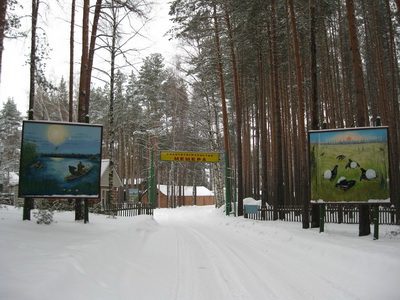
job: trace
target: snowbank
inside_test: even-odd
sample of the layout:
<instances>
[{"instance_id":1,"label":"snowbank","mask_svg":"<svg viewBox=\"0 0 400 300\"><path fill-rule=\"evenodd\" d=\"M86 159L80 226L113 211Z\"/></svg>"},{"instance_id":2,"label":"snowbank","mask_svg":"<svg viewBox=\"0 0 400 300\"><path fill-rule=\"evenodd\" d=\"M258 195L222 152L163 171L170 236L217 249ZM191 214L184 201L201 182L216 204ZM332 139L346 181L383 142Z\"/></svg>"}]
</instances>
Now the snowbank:
<instances>
[{"instance_id":1,"label":"snowbank","mask_svg":"<svg viewBox=\"0 0 400 300\"><path fill-rule=\"evenodd\" d=\"M33 300L110 299L130 300L135 299L282 299L376 299L395 300L400 299L398 280L400 273L400 237L389 232L399 230L399 226L380 226L380 240L373 241L372 236L358 237L358 225L325 224L325 233L320 234L318 229L301 230L301 224L278 221L256 221L226 216L212 206L200 207L183 207L176 209L155 209L155 216L120 217L114 219L101 215L90 215L90 223L75 222L73 212L54 213L55 222L50 225L37 225L35 221L22 221L22 211L11 207L0 209L0 299L5 300L29 299ZM245 203L255 203L250 199Z\"/></svg>"}]
</instances>

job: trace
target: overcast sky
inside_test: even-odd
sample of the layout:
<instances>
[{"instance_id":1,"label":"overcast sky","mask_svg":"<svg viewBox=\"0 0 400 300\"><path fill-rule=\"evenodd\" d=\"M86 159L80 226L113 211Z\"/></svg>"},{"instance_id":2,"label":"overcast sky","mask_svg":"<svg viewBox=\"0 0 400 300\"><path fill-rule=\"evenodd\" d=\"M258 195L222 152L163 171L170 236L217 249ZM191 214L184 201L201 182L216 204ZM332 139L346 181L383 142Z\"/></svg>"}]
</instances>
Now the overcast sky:
<instances>
[{"instance_id":1,"label":"overcast sky","mask_svg":"<svg viewBox=\"0 0 400 300\"><path fill-rule=\"evenodd\" d=\"M51 5L50 10L43 5L40 6L41 17L39 26L45 30L49 38L50 48L53 50L49 53L50 59L46 60L47 65L46 72L47 79L54 83L58 84L62 76L67 82L69 77L69 36L70 0L63 0L67 4L63 6L58 4L53 0L47 0ZM21 38L17 40L6 40L3 55L0 88L0 100L3 104L9 97L13 98L17 105L18 110L25 116L28 109L29 98L29 68L25 63L29 54L30 48L30 37L26 38ZM146 38L134 38L135 48L145 48L147 49L133 55L132 60L138 64L147 56L151 53L160 53L165 57L166 62L172 61L176 48L175 46L176 42L170 42L165 35L166 31L173 25L168 16L169 4L169 0L152 0L155 4L152 14L154 20L145 27L141 32ZM80 37L80 27L76 26L75 31L76 35L75 40L75 81L77 81L80 67L79 64L81 54ZM31 6L31 0L18 0L24 7L26 14L30 14ZM77 4L76 23L81 22L82 14L79 8L83 0L77 0ZM94 4L95 0L91 0L91 4ZM38 34L44 31L39 30Z\"/></svg>"}]
</instances>

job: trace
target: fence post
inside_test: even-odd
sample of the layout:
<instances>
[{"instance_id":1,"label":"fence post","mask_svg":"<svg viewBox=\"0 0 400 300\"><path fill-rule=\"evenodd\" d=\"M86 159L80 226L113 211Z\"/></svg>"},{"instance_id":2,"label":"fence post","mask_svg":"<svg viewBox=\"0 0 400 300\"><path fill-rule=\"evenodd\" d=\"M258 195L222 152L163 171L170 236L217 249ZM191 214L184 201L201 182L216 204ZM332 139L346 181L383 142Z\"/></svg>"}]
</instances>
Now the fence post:
<instances>
[{"instance_id":1,"label":"fence post","mask_svg":"<svg viewBox=\"0 0 400 300\"><path fill-rule=\"evenodd\" d=\"M149 194L149 200L150 204L154 207L155 199L154 200L155 196L155 175L154 156L154 150L152 150L151 153L151 158L150 175Z\"/></svg>"},{"instance_id":2,"label":"fence post","mask_svg":"<svg viewBox=\"0 0 400 300\"><path fill-rule=\"evenodd\" d=\"M226 150L225 155L225 189L226 211L226 216L229 216L231 211L231 190L229 168L229 154Z\"/></svg>"}]
</instances>

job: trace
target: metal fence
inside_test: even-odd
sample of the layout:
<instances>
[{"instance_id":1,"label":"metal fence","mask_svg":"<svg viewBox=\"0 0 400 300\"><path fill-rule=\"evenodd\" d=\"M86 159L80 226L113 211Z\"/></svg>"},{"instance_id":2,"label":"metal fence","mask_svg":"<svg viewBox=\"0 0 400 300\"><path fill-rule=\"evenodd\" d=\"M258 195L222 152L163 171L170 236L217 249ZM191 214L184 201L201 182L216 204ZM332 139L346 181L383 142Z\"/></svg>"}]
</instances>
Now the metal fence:
<instances>
[{"instance_id":1,"label":"metal fence","mask_svg":"<svg viewBox=\"0 0 400 300\"><path fill-rule=\"evenodd\" d=\"M154 210L151 204L146 204L148 203L142 204L143 203L128 204L124 203L126 204L111 204L108 206L104 208L104 213L109 214L111 214L115 216L124 216L128 217L140 215L153 215L153 210Z\"/></svg>"},{"instance_id":2,"label":"metal fence","mask_svg":"<svg viewBox=\"0 0 400 300\"><path fill-rule=\"evenodd\" d=\"M330 223L359 224L359 206L355 205L339 205L332 204L326 205L325 222ZM303 206L282 206L277 208L276 212L279 220L294 222L302 222L303 212ZM274 220L274 210L272 206L258 206L258 209L245 209L244 217L249 219L258 220ZM386 225L397 225L396 209L394 206L388 205L379 205L379 224ZM370 219L373 220L373 206L370 206ZM311 219L311 205L310 207L309 214Z\"/></svg>"}]
</instances>

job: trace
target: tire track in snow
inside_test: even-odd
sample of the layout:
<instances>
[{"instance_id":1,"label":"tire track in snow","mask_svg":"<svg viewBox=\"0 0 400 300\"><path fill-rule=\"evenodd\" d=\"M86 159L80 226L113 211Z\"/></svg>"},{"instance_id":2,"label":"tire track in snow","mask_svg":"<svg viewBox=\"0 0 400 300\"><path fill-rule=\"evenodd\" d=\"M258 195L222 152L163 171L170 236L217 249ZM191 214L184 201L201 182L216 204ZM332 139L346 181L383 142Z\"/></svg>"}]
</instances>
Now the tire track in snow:
<instances>
[{"instance_id":1,"label":"tire track in snow","mask_svg":"<svg viewBox=\"0 0 400 300\"><path fill-rule=\"evenodd\" d=\"M299 260L302 254L295 249L287 249L292 243L284 245L277 243L269 244L262 240L258 240L241 234L234 234L225 228L221 227L217 228L208 226L194 219L182 220L175 222L170 220L166 226L172 226L177 236L177 246L179 266L177 268L176 299L254 299L262 295L267 299L317 299L314 289L316 285L322 286L326 293L323 299L357 299L357 295L344 290L328 277L322 276L313 268L319 268L318 263ZM293 253L290 257L281 253ZM202 276L201 272L206 273L208 277ZM321 268L325 267L322 261Z\"/></svg>"},{"instance_id":2,"label":"tire track in snow","mask_svg":"<svg viewBox=\"0 0 400 300\"><path fill-rule=\"evenodd\" d=\"M175 299L223 299L224 293L226 296L226 289L220 287L225 287L225 282L221 282L221 278L215 274L219 272L215 267L214 263L205 253L206 250L203 243L186 228L173 226L173 230L175 231L177 238L177 245L178 263L176 273L176 280ZM215 285L220 288L215 289Z\"/></svg>"},{"instance_id":3,"label":"tire track in snow","mask_svg":"<svg viewBox=\"0 0 400 300\"><path fill-rule=\"evenodd\" d=\"M224 273L228 274L235 287L241 287L242 293L238 295L237 299L255 299L262 295L267 299L289 299L297 294L302 295L300 299L305 299L303 296L309 294L296 284L290 288L291 284L287 280L287 270L282 267L280 262L270 258L264 246L243 236L232 236L226 232L220 231L220 229L209 229L204 226L197 229L189 228L196 234L202 237L202 241L207 241L207 245L211 248L215 256L215 260L225 269ZM285 286L284 290L278 288L283 286ZM208 231L206 235L205 230Z\"/></svg>"},{"instance_id":4,"label":"tire track in snow","mask_svg":"<svg viewBox=\"0 0 400 300\"><path fill-rule=\"evenodd\" d=\"M221 232L208 229L207 226L201 225L198 228L199 223L179 220L179 222L172 222L172 224L164 224L164 226L171 227L175 231L177 238L177 249L179 265L177 266L176 275L177 279L176 286L176 299L253 299L252 295L260 295L260 289L263 294L268 295L268 299L277 299L277 297L265 282L259 279L262 275L263 269L258 269L256 273L253 269L259 262L252 262L252 264L248 265L242 261L246 253L240 253L235 244L239 241L230 238L226 241L227 237ZM246 251L251 251L249 249L245 247ZM239 249L244 247L240 244Z\"/></svg>"},{"instance_id":5,"label":"tire track in snow","mask_svg":"<svg viewBox=\"0 0 400 300\"><path fill-rule=\"evenodd\" d=\"M314 287L318 286L318 290L324 290L323 299L351 299L353 300L360 299L357 295L344 289L340 283L336 282L337 277L330 278L333 269L337 275L340 275L342 281L353 279L345 273L347 269L341 269L336 266L332 266L327 259L317 259L307 260L308 256L303 255L304 253L296 247L296 243L287 242L283 243L269 242L239 233L235 236L231 236L231 240L225 239L221 239L222 243L225 243L227 249L231 250L231 253L237 257L238 264L243 263L242 269L246 268L254 275L253 278L257 278L258 293L254 290L254 295L264 294L269 299L320 299L321 295L316 295ZM227 228L220 227L216 229L208 229L215 231L220 231L220 235L233 235ZM325 275L322 270L326 269L329 275ZM261 286L267 287L264 291L259 288ZM204 233L204 229L200 230Z\"/></svg>"}]
</instances>

